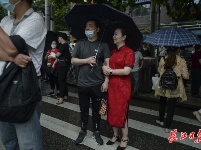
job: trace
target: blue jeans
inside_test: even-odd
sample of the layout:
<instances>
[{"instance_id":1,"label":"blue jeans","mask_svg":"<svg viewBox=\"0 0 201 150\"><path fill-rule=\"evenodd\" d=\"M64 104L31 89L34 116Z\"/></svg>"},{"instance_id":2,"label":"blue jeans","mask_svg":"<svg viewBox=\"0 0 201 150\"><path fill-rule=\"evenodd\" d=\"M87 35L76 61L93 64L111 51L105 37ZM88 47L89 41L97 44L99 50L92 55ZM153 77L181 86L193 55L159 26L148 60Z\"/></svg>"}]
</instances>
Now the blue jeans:
<instances>
[{"instance_id":1,"label":"blue jeans","mask_svg":"<svg viewBox=\"0 0 201 150\"><path fill-rule=\"evenodd\" d=\"M0 141L1 139L6 149L7 150L42 150L42 135L40 123L40 101L36 106L36 107L31 118L27 122L23 123L16 123L0 122Z\"/></svg>"},{"instance_id":2,"label":"blue jeans","mask_svg":"<svg viewBox=\"0 0 201 150\"><path fill-rule=\"evenodd\" d=\"M134 80L134 92L138 93L139 85L139 71L134 71L136 72L131 72L132 76L132 77ZM131 81L132 81L132 80L131 79Z\"/></svg>"}]
</instances>

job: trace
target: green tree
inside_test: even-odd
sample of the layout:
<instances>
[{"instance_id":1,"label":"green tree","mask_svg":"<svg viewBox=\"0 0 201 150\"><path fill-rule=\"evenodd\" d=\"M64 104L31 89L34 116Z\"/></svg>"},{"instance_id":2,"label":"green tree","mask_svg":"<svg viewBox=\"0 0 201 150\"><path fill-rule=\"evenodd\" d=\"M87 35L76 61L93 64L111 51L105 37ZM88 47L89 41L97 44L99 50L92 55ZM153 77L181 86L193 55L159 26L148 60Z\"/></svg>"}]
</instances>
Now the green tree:
<instances>
[{"instance_id":1,"label":"green tree","mask_svg":"<svg viewBox=\"0 0 201 150\"><path fill-rule=\"evenodd\" d=\"M67 30L67 26L65 22L64 17L67 13L67 12L70 8L70 4L68 3L67 3L64 5L63 1L58 1L56 5L53 0L51 3L54 7L54 9L55 13L54 18L50 18L54 20L55 27L55 31L62 31ZM45 0L35 0L33 4L33 9L37 12L41 12L44 16L45 14Z\"/></svg>"},{"instance_id":2,"label":"green tree","mask_svg":"<svg viewBox=\"0 0 201 150\"><path fill-rule=\"evenodd\" d=\"M155 5L163 5L167 10L167 15L175 19L188 19L186 20L192 19L197 15L201 14L201 9L200 11L201 5L201 1L197 4L196 5L195 0L150 0L153 1ZM99 4L108 4L122 11L125 11L125 8L128 6L133 7L135 3L135 0L123 0L94 0L94 3ZM62 6L67 5L71 2L76 3L84 3L84 1L82 0L51 0L55 5ZM87 0L86 4L87 3L90 4L92 0Z\"/></svg>"},{"instance_id":3,"label":"green tree","mask_svg":"<svg viewBox=\"0 0 201 150\"><path fill-rule=\"evenodd\" d=\"M87 2L84 2L84 0L55 0L51 0L51 4L54 6L55 10L55 31L67 30L67 26L64 19L65 15L70 11L71 3L71 2L73 3L86 4L86 3L90 4L91 2L91 0L87 0ZM99 4L107 4L116 8L120 10L125 11L125 8L128 6L134 6L134 0L128 0L128 2L122 3L122 0L94 0L94 3Z\"/></svg>"},{"instance_id":4,"label":"green tree","mask_svg":"<svg viewBox=\"0 0 201 150\"><path fill-rule=\"evenodd\" d=\"M2 7L0 5L0 20L4 19L2 18L5 17L7 15L7 11Z\"/></svg>"},{"instance_id":5,"label":"green tree","mask_svg":"<svg viewBox=\"0 0 201 150\"><path fill-rule=\"evenodd\" d=\"M200 3L195 3L195 0L154 0L154 2L157 6L159 4L165 6L167 10L167 14L171 17L175 19L179 19L190 20L194 19L197 15L201 14L201 1L198 2Z\"/></svg>"},{"instance_id":6,"label":"green tree","mask_svg":"<svg viewBox=\"0 0 201 150\"><path fill-rule=\"evenodd\" d=\"M125 1L119 0L94 0L92 1L96 4L107 4L116 8L122 11L125 11L125 8L128 6L132 6L130 7L134 6L134 2L136 1L132 0L123 0ZM85 0L61 0L63 1L59 0L51 0L52 4L60 6L62 6L66 5L66 6L71 2L81 4L86 3L91 4L92 0L86 0L86 2L83 1Z\"/></svg>"}]
</instances>

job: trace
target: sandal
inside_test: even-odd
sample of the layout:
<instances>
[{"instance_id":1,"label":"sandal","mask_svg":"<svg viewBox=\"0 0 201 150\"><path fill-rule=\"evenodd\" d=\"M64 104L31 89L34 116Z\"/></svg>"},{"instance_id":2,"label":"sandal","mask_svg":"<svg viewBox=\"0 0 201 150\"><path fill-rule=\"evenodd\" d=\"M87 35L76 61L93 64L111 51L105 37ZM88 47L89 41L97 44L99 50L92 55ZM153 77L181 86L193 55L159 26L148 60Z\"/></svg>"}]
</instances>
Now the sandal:
<instances>
[{"instance_id":1,"label":"sandal","mask_svg":"<svg viewBox=\"0 0 201 150\"><path fill-rule=\"evenodd\" d=\"M55 104L59 105L65 103L63 101L59 101Z\"/></svg>"},{"instance_id":2,"label":"sandal","mask_svg":"<svg viewBox=\"0 0 201 150\"><path fill-rule=\"evenodd\" d=\"M110 140L105 144L108 145L112 145L117 141L120 141L120 136L116 135L114 135L112 136L116 138L116 141L115 142L114 142Z\"/></svg>"},{"instance_id":3,"label":"sandal","mask_svg":"<svg viewBox=\"0 0 201 150\"><path fill-rule=\"evenodd\" d=\"M126 144L126 147L121 147L120 144L117 148L117 150L122 150L126 149L127 146ZM121 143L122 142L128 143L129 141L129 139L123 140L125 139L121 139Z\"/></svg>"}]
</instances>

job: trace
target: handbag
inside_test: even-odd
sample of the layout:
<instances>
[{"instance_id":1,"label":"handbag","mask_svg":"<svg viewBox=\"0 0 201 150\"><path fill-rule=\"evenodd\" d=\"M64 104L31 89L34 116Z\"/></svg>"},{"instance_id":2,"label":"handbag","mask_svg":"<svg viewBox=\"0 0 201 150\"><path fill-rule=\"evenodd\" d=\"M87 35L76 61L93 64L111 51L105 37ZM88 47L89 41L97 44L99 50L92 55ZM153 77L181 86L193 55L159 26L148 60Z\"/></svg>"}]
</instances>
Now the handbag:
<instances>
[{"instance_id":1,"label":"handbag","mask_svg":"<svg viewBox=\"0 0 201 150\"><path fill-rule=\"evenodd\" d=\"M152 77L152 90L155 90L158 82L159 82L160 78L160 76L159 78L157 73L156 75Z\"/></svg>"},{"instance_id":2,"label":"handbag","mask_svg":"<svg viewBox=\"0 0 201 150\"><path fill-rule=\"evenodd\" d=\"M100 99L101 103L99 111L100 116L101 115L106 115L107 113L107 93L105 92L104 91L102 99Z\"/></svg>"},{"instance_id":3,"label":"handbag","mask_svg":"<svg viewBox=\"0 0 201 150\"><path fill-rule=\"evenodd\" d=\"M64 58L64 60L60 60L58 61L59 63L58 62L59 67L64 68L62 67L67 67L67 62Z\"/></svg>"},{"instance_id":4,"label":"handbag","mask_svg":"<svg viewBox=\"0 0 201 150\"><path fill-rule=\"evenodd\" d=\"M48 75L56 77L58 76L58 70L55 68L51 67L47 67L47 70L46 71Z\"/></svg>"},{"instance_id":5,"label":"handbag","mask_svg":"<svg viewBox=\"0 0 201 150\"><path fill-rule=\"evenodd\" d=\"M38 78L36 72L33 62L29 62L25 68L21 68L16 65L15 63L11 62L7 62L0 77L0 121L2 121L12 123L22 123L27 121L31 118L36 106L37 102L41 101L42 95L41 97L41 92L40 87L38 82ZM28 55L28 53L26 50L26 44L24 40L24 39L17 35L12 35L14 36L10 36L10 38L14 45L20 53L22 53Z\"/></svg>"},{"instance_id":6,"label":"handbag","mask_svg":"<svg viewBox=\"0 0 201 150\"><path fill-rule=\"evenodd\" d=\"M3 72L3 73L0 77L0 121L8 122L13 123L22 123L28 121L31 117L35 108L37 102L39 102L42 98L37 76L35 68L32 62L29 62L25 68L21 68L12 63L7 67L6 66Z\"/></svg>"}]
</instances>

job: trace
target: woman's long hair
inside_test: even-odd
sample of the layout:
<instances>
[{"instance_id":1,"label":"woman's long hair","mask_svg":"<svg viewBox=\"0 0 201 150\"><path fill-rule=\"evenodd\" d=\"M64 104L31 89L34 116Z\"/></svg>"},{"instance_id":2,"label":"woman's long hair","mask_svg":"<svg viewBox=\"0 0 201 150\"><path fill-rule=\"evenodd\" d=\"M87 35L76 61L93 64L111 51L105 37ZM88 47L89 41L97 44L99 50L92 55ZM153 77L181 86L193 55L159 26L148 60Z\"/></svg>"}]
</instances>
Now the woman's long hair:
<instances>
[{"instance_id":1,"label":"woman's long hair","mask_svg":"<svg viewBox=\"0 0 201 150\"><path fill-rule=\"evenodd\" d=\"M164 67L165 69L169 69L173 67L176 63L176 56L178 52L177 50L179 49L176 47L169 47L167 50L167 58L165 59L165 63Z\"/></svg>"}]
</instances>

